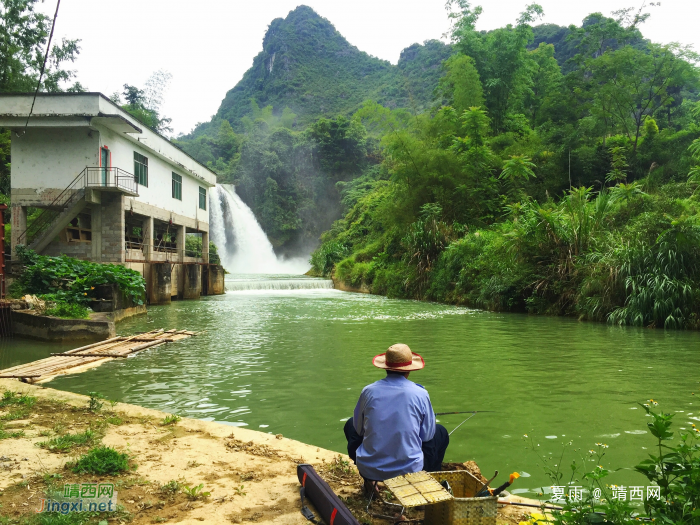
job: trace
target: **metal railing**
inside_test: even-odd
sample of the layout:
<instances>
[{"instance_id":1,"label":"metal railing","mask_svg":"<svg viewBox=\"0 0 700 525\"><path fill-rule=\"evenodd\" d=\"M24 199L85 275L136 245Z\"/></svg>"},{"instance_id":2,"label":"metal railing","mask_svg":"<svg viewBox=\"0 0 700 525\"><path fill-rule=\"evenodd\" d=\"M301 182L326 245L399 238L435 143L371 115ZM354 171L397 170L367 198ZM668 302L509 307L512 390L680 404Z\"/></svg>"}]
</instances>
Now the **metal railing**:
<instances>
[{"instance_id":1,"label":"metal railing","mask_svg":"<svg viewBox=\"0 0 700 525\"><path fill-rule=\"evenodd\" d=\"M43 210L18 237L18 244L29 246L68 208L84 196L84 188L115 188L138 194L138 185L133 175L119 168L87 167L52 201Z\"/></svg>"},{"instance_id":2,"label":"metal railing","mask_svg":"<svg viewBox=\"0 0 700 525\"><path fill-rule=\"evenodd\" d=\"M86 167L82 174L85 178L85 183L84 187L89 188L113 188L120 189L127 192L138 194L138 184L135 179L134 175L119 168L113 167L109 168L99 167Z\"/></svg>"},{"instance_id":3,"label":"metal railing","mask_svg":"<svg viewBox=\"0 0 700 525\"><path fill-rule=\"evenodd\" d=\"M157 241L150 245L141 241L136 241L126 238L125 243L126 257L129 262L159 262L162 260L156 257L164 254L166 262L180 263L185 262L185 258L201 259L203 263L220 264L220 257L216 254L209 252L205 257L200 250L186 250L182 251L178 249L175 243L162 244ZM137 254L144 259L136 259L132 257ZM150 250L151 255L150 259L145 258Z\"/></svg>"}]
</instances>

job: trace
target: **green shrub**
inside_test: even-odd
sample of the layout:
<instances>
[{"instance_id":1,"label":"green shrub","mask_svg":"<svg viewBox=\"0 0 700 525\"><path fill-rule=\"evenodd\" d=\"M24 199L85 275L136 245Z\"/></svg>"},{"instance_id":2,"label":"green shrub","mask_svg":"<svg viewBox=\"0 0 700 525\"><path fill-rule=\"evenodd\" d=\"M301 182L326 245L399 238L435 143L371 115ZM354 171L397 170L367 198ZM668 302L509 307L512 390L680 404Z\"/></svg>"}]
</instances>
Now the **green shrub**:
<instances>
[{"instance_id":1,"label":"green shrub","mask_svg":"<svg viewBox=\"0 0 700 525\"><path fill-rule=\"evenodd\" d=\"M193 501L201 499L205 499L210 496L210 492L206 491L203 491L203 482L198 485L190 488L187 484L182 487L183 494L184 492L188 498Z\"/></svg>"},{"instance_id":2,"label":"green shrub","mask_svg":"<svg viewBox=\"0 0 700 525\"><path fill-rule=\"evenodd\" d=\"M92 474L103 475L107 474L111 475L115 475L129 470L129 458L128 454L119 452L112 448L107 446L100 446L90 450L88 453L82 456L72 465L71 469L74 473L79 474L87 473Z\"/></svg>"},{"instance_id":3,"label":"green shrub","mask_svg":"<svg viewBox=\"0 0 700 525\"><path fill-rule=\"evenodd\" d=\"M116 284L121 291L136 304L144 304L145 280L139 273L120 265L92 263L65 256L53 257L39 255L30 250L18 245L17 250L18 257L26 267L19 280L18 288L13 291L19 293L41 295L54 302L86 304L94 297L94 289L101 284Z\"/></svg>"},{"instance_id":4,"label":"green shrub","mask_svg":"<svg viewBox=\"0 0 700 525\"><path fill-rule=\"evenodd\" d=\"M656 441L653 447L655 451L633 469L646 476L652 486L659 486L659 498L644 498L644 508L648 517L639 516L639 509L625 499L619 499L614 496L614 485L609 484L606 479L612 472L603 467L608 445L599 443L583 457L572 461L568 470L564 450L560 456L545 455L530 437L530 448L538 454L544 469L553 486L564 487L574 485L582 489L575 498L571 490L565 491L562 509L551 511L550 524L555 525L588 525L596 523L609 523L623 525L633 525L643 519L648 522L671 525L695 525L700 515L700 430L682 431L677 437L671 429L673 414L655 413L649 406L658 404L652 400L642 406L650 419L646 424Z\"/></svg>"},{"instance_id":5,"label":"green shrub","mask_svg":"<svg viewBox=\"0 0 700 525\"><path fill-rule=\"evenodd\" d=\"M170 414L172 415L168 415L162 420L161 425L166 426L170 425L175 424L181 420L181 416Z\"/></svg>"},{"instance_id":6,"label":"green shrub","mask_svg":"<svg viewBox=\"0 0 700 525\"><path fill-rule=\"evenodd\" d=\"M82 433L74 434L66 434L52 439L48 441L40 442L36 444L38 447L46 449L53 452L65 452L75 447L83 446L92 444L96 438L95 432L88 429Z\"/></svg>"},{"instance_id":7,"label":"green shrub","mask_svg":"<svg viewBox=\"0 0 700 525\"><path fill-rule=\"evenodd\" d=\"M95 413L100 411L105 404L99 400L105 399L99 392L89 392L88 409L91 412Z\"/></svg>"},{"instance_id":8,"label":"green shrub","mask_svg":"<svg viewBox=\"0 0 700 525\"><path fill-rule=\"evenodd\" d=\"M185 240L185 255L189 257L195 257L200 258L202 255L202 237L195 234L187 234ZM215 244L211 240L209 243L209 255L212 262L219 261L218 250Z\"/></svg>"},{"instance_id":9,"label":"green shrub","mask_svg":"<svg viewBox=\"0 0 700 525\"><path fill-rule=\"evenodd\" d=\"M63 318L80 319L85 319L89 318L89 310L84 306L80 304L59 302L52 308L46 310L46 315Z\"/></svg>"},{"instance_id":10,"label":"green shrub","mask_svg":"<svg viewBox=\"0 0 700 525\"><path fill-rule=\"evenodd\" d=\"M331 275L334 266L348 254L348 250L346 246L336 241L331 241L322 244L319 248L312 253L310 261L314 272L317 275L326 277Z\"/></svg>"}]
</instances>

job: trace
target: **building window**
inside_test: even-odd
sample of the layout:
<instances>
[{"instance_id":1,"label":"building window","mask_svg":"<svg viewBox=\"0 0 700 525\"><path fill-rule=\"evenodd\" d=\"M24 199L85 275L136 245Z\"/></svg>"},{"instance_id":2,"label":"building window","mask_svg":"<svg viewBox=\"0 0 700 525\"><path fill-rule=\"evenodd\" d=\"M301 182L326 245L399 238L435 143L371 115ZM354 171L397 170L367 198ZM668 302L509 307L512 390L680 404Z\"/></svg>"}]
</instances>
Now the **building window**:
<instances>
[{"instance_id":1,"label":"building window","mask_svg":"<svg viewBox=\"0 0 700 525\"><path fill-rule=\"evenodd\" d=\"M134 177L136 182L141 186L148 187L148 158L134 151Z\"/></svg>"},{"instance_id":2,"label":"building window","mask_svg":"<svg viewBox=\"0 0 700 525\"><path fill-rule=\"evenodd\" d=\"M206 189L202 187L199 187L199 208L203 210L206 210L206 195L207 197Z\"/></svg>"},{"instance_id":3,"label":"building window","mask_svg":"<svg viewBox=\"0 0 700 525\"><path fill-rule=\"evenodd\" d=\"M172 197L179 200L182 200L182 176L172 172Z\"/></svg>"}]
</instances>

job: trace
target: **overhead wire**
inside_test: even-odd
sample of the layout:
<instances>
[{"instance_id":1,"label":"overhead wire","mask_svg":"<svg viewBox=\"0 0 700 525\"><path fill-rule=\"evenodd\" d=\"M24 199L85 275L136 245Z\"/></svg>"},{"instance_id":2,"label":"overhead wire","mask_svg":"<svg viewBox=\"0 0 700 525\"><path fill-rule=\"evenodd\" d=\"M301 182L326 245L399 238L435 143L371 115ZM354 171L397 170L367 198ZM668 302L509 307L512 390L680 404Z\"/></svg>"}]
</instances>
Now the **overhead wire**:
<instances>
[{"instance_id":1,"label":"overhead wire","mask_svg":"<svg viewBox=\"0 0 700 525\"><path fill-rule=\"evenodd\" d=\"M43 62L40 72L29 113L28 114L23 133L26 132L29 120L33 112L37 95L38 95L48 59L51 51L51 44L58 14L61 0L57 0L56 10L55 11L48 40L47 47Z\"/></svg>"}]
</instances>

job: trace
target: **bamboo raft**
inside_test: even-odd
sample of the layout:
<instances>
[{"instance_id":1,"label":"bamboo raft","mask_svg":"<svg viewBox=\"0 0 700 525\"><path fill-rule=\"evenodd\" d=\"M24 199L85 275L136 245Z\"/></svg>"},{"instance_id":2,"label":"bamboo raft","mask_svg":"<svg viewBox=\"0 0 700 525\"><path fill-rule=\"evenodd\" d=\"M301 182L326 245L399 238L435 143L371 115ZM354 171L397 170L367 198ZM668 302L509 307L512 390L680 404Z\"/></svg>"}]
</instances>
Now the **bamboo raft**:
<instances>
[{"instance_id":1,"label":"bamboo raft","mask_svg":"<svg viewBox=\"0 0 700 525\"><path fill-rule=\"evenodd\" d=\"M6 369L0 371L0 378L15 378L28 383L39 383L48 381L59 375L81 372L98 366L112 359L126 358L143 350L195 336L201 333L184 330L167 330L160 329L131 336L119 336L61 353L54 353L47 358Z\"/></svg>"}]
</instances>

